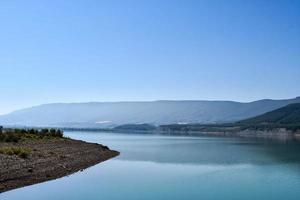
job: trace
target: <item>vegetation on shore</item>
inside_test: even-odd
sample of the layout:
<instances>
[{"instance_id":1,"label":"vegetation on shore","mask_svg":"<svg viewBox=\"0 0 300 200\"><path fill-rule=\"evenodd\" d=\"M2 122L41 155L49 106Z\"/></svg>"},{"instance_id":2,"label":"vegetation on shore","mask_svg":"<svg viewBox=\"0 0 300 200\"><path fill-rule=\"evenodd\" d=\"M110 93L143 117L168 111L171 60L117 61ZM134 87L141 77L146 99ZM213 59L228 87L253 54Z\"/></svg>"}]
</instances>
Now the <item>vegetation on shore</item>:
<instances>
[{"instance_id":1,"label":"vegetation on shore","mask_svg":"<svg viewBox=\"0 0 300 200\"><path fill-rule=\"evenodd\" d=\"M10 147L1 147L0 150L0 154L12 155L16 155L20 157L21 158L27 158L31 152L32 151L31 148L21 147L12 147L8 146Z\"/></svg>"},{"instance_id":2,"label":"vegetation on shore","mask_svg":"<svg viewBox=\"0 0 300 200\"><path fill-rule=\"evenodd\" d=\"M17 142L26 140L31 139L46 139L63 138L63 131L62 131L59 129L39 129L41 130L35 129L4 129L0 127L0 142L13 142L17 143Z\"/></svg>"},{"instance_id":3,"label":"vegetation on shore","mask_svg":"<svg viewBox=\"0 0 300 200\"><path fill-rule=\"evenodd\" d=\"M63 138L63 133L61 130L57 129L39 129L41 130L35 129L5 129L4 130L2 126L0 126L0 142L4 143L5 144L10 144L11 145L0 146L0 154L11 155L15 155L21 158L28 158L32 150L31 148L13 145L14 143L19 143L25 141L35 140L48 139L52 139Z\"/></svg>"}]
</instances>

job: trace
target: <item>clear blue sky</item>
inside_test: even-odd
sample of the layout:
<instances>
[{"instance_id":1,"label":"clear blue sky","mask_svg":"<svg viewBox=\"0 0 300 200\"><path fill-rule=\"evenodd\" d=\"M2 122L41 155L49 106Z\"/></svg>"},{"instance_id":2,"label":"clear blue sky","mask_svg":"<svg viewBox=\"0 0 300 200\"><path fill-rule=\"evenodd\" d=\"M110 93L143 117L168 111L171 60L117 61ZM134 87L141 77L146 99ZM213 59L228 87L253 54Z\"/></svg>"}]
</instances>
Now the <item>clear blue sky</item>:
<instances>
[{"instance_id":1,"label":"clear blue sky","mask_svg":"<svg viewBox=\"0 0 300 200\"><path fill-rule=\"evenodd\" d=\"M94 0L63 0L45 0L27 1L1 0L0 6L0 113L6 113L16 109L46 103L59 102L106 101L175 99L193 99L250 101L265 98L291 98L300 95L300 0L294 0L205 0Z\"/></svg>"}]
</instances>

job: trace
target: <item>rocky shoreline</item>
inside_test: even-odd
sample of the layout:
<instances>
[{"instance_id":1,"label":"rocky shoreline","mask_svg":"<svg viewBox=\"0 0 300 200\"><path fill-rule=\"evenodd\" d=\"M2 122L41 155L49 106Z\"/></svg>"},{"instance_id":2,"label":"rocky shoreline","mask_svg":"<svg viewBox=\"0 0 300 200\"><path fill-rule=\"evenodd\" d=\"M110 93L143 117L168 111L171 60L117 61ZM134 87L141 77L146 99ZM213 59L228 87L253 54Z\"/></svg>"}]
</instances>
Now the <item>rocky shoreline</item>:
<instances>
[{"instance_id":1,"label":"rocky shoreline","mask_svg":"<svg viewBox=\"0 0 300 200\"><path fill-rule=\"evenodd\" d=\"M0 142L0 148L22 148L31 149L30 154L25 158L15 155L0 154L0 193L10 190L42 182L59 178L82 170L101 162L119 155L119 152L112 150L105 146L99 144L64 138L60 139L40 140L33 140L16 143L10 143Z\"/></svg>"},{"instance_id":2,"label":"rocky shoreline","mask_svg":"<svg viewBox=\"0 0 300 200\"><path fill-rule=\"evenodd\" d=\"M211 136L230 137L251 138L261 139L278 140L300 140L300 133L299 131L295 132L288 130L284 128L275 128L277 129L265 130L256 130L248 129L236 131L231 131L227 130L221 131L223 130L217 131L163 131L159 132L160 134L169 135L179 135L200 136Z\"/></svg>"}]
</instances>

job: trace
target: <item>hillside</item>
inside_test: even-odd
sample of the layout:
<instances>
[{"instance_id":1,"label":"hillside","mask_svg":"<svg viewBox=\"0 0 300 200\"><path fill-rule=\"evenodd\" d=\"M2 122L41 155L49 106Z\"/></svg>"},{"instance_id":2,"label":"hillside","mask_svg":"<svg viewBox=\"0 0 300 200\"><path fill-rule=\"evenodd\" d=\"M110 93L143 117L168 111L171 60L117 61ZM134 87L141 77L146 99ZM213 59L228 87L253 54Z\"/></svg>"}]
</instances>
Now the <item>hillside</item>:
<instances>
[{"instance_id":1,"label":"hillside","mask_svg":"<svg viewBox=\"0 0 300 200\"><path fill-rule=\"evenodd\" d=\"M300 98L281 100L262 100L246 103L230 101L162 101L140 102L102 102L80 103L63 103L47 104L20 110L4 115L0 116L0 124L5 125L47 126L68 127L75 127L80 128L84 127L99 128L104 128L113 127L124 124L141 124L145 123L154 125L169 124L199 123L201 124L233 122L256 116L287 105L293 103L300 103Z\"/></svg>"},{"instance_id":2,"label":"hillside","mask_svg":"<svg viewBox=\"0 0 300 200\"><path fill-rule=\"evenodd\" d=\"M117 126L113 128L113 131L153 131L157 129L157 127L153 125L147 124L125 124L123 125Z\"/></svg>"},{"instance_id":3,"label":"hillside","mask_svg":"<svg viewBox=\"0 0 300 200\"><path fill-rule=\"evenodd\" d=\"M204 133L217 135L238 136L261 137L281 137L285 138L289 137L290 132L294 133L300 130L300 103L294 103L283 107L263 114L258 116L239 121L235 123L213 124L175 124L163 125L159 126L159 130L163 132L172 133L182 134L193 133ZM286 130L281 129L285 128Z\"/></svg>"},{"instance_id":4,"label":"hillside","mask_svg":"<svg viewBox=\"0 0 300 200\"><path fill-rule=\"evenodd\" d=\"M290 104L284 107L266 113L252 118L240 121L239 123L244 124L283 124L287 125L294 124L300 124L300 103L296 103L294 104Z\"/></svg>"}]
</instances>

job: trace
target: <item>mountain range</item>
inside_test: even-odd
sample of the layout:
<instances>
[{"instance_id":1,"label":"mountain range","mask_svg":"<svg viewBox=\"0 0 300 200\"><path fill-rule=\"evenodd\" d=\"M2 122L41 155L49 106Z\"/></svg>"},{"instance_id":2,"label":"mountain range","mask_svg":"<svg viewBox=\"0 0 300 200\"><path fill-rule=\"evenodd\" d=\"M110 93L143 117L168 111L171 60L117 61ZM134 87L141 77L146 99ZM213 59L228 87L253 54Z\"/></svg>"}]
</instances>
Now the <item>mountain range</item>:
<instances>
[{"instance_id":1,"label":"mountain range","mask_svg":"<svg viewBox=\"0 0 300 200\"><path fill-rule=\"evenodd\" d=\"M246 103L231 101L192 101L188 100L184 101L172 101L166 100L142 102L99 102L77 103L60 103L46 104L42 105L15 111L5 115L0 115L0 125L31 126L45 126L68 127L78 127L83 128L87 127L98 128L104 128L113 127L124 124L137 124L144 123L156 125L169 124L201 123L205 124L214 123L221 123L234 122L260 115L265 113L285 106L292 103L300 103L300 97L291 99L277 100L265 99Z\"/></svg>"},{"instance_id":2,"label":"mountain range","mask_svg":"<svg viewBox=\"0 0 300 200\"><path fill-rule=\"evenodd\" d=\"M238 123L243 124L253 124L257 125L264 124L268 124L287 125L300 125L300 103L293 103L295 104L290 104L281 108L271 111L261 115L238 122Z\"/></svg>"}]
</instances>

